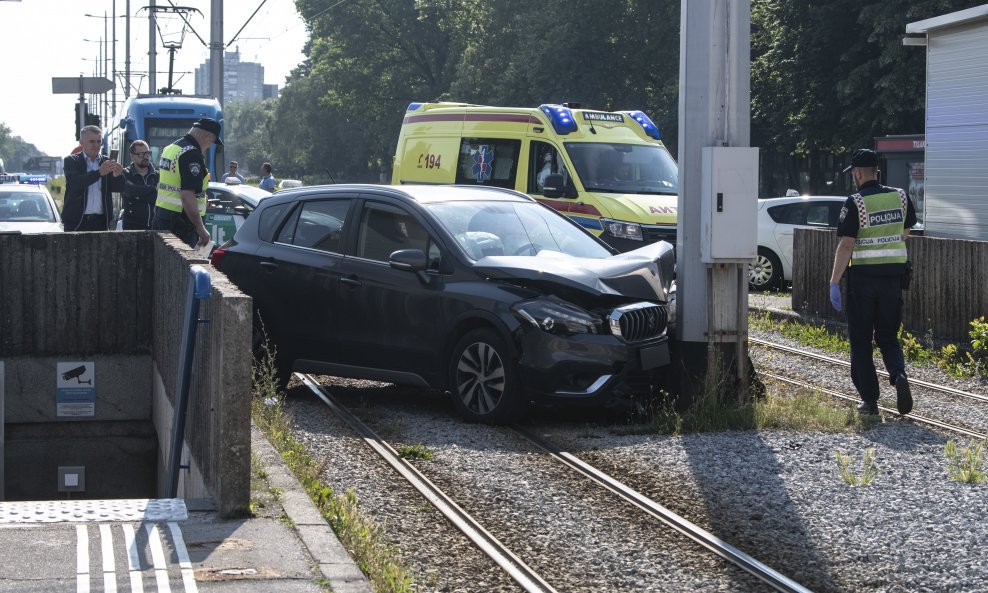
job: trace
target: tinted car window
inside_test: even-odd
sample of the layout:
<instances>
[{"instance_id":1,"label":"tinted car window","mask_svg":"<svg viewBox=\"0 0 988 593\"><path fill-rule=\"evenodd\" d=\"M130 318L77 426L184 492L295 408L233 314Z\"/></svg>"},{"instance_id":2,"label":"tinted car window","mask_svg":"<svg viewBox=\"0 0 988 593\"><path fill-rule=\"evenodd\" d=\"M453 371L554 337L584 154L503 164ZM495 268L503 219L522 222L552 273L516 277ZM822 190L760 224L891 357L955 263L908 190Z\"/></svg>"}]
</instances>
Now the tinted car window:
<instances>
[{"instance_id":1,"label":"tinted car window","mask_svg":"<svg viewBox=\"0 0 988 593\"><path fill-rule=\"evenodd\" d=\"M344 223L352 200L321 200L303 203L294 232L293 243L298 246L311 248L336 253L342 252L342 238Z\"/></svg>"},{"instance_id":2,"label":"tinted car window","mask_svg":"<svg viewBox=\"0 0 988 593\"><path fill-rule=\"evenodd\" d=\"M806 224L805 208L803 204L794 203L777 206L769 208L768 212L770 217L776 222L782 224L792 224L801 225Z\"/></svg>"},{"instance_id":3,"label":"tinted car window","mask_svg":"<svg viewBox=\"0 0 988 593\"><path fill-rule=\"evenodd\" d=\"M362 214L358 237L357 256L378 261L388 261L390 254L397 250L408 249L420 249L428 254L431 262L438 259L438 253L430 249L430 240L426 229L407 212L388 205L367 202Z\"/></svg>"},{"instance_id":4,"label":"tinted car window","mask_svg":"<svg viewBox=\"0 0 988 593\"><path fill-rule=\"evenodd\" d=\"M261 240L269 242L273 241L276 230L284 215L293 205L292 203L285 203L265 209L260 214L260 218L258 228L258 233Z\"/></svg>"},{"instance_id":5,"label":"tinted car window","mask_svg":"<svg viewBox=\"0 0 988 593\"><path fill-rule=\"evenodd\" d=\"M345 220L352 201L348 199L320 200L303 202L289 217L279 232L275 241L330 252L342 252L342 236Z\"/></svg>"},{"instance_id":6,"label":"tinted car window","mask_svg":"<svg viewBox=\"0 0 988 593\"><path fill-rule=\"evenodd\" d=\"M820 203L822 204L812 204L808 205L806 215L806 222L808 225L821 226L828 226L830 223L830 218L829 214L830 210L829 205Z\"/></svg>"}]
</instances>

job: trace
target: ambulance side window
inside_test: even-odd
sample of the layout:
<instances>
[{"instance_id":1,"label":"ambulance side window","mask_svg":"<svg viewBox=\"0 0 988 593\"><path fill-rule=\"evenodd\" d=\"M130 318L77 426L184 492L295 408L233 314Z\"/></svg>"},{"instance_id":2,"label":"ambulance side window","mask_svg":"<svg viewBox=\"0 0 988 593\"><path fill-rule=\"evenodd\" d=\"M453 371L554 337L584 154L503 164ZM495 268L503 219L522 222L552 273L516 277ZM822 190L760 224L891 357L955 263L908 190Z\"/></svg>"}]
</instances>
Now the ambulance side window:
<instances>
[{"instance_id":1,"label":"ambulance side window","mask_svg":"<svg viewBox=\"0 0 988 593\"><path fill-rule=\"evenodd\" d=\"M527 194L542 194L546 176L553 173L563 174L564 182L568 182L569 175L559 150L551 144L537 141L531 143Z\"/></svg>"},{"instance_id":2,"label":"ambulance side window","mask_svg":"<svg viewBox=\"0 0 988 593\"><path fill-rule=\"evenodd\" d=\"M486 185L512 189L515 187L515 179L518 169L518 158L521 140L471 138L464 138L461 144L455 184Z\"/></svg>"}]
</instances>

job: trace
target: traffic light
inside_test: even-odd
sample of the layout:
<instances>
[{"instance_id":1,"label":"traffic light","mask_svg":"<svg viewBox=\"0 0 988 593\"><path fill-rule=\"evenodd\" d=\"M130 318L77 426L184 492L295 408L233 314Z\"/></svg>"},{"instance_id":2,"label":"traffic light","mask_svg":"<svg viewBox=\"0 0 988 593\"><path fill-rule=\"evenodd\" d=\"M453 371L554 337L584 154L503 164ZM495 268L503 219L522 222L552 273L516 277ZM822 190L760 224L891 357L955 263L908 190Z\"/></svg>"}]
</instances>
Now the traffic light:
<instances>
[{"instance_id":1,"label":"traffic light","mask_svg":"<svg viewBox=\"0 0 988 593\"><path fill-rule=\"evenodd\" d=\"M93 125L101 127L101 119L99 115L92 113L88 113L88 105L83 105L83 111L85 111L85 119L84 123L79 121L80 103L75 103L75 130L73 136L79 139L79 133L82 127L89 125Z\"/></svg>"}]
</instances>

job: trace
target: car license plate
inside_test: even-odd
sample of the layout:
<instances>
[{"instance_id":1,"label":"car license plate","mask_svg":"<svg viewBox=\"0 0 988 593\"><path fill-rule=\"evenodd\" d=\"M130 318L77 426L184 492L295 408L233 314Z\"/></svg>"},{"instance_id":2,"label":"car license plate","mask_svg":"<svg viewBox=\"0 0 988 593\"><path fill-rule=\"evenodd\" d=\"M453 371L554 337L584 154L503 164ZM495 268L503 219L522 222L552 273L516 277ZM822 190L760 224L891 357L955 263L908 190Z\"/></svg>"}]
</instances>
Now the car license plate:
<instances>
[{"instance_id":1,"label":"car license plate","mask_svg":"<svg viewBox=\"0 0 988 593\"><path fill-rule=\"evenodd\" d=\"M660 344L660 345L642 348L640 351L641 366L642 370L648 370L670 364L670 358L667 344Z\"/></svg>"}]
</instances>

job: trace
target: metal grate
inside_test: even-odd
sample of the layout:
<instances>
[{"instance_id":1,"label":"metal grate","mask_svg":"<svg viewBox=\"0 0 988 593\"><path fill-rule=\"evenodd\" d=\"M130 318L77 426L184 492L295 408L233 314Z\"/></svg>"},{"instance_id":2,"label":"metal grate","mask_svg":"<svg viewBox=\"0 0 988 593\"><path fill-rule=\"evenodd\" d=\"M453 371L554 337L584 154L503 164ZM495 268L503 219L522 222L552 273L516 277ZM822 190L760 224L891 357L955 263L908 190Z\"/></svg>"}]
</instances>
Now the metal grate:
<instances>
[{"instance_id":1,"label":"metal grate","mask_svg":"<svg viewBox=\"0 0 988 593\"><path fill-rule=\"evenodd\" d=\"M0 524L54 523L63 522L164 521L176 521L188 519L188 514L184 499L117 499L115 500L73 500L0 502Z\"/></svg>"},{"instance_id":2,"label":"metal grate","mask_svg":"<svg viewBox=\"0 0 988 593\"><path fill-rule=\"evenodd\" d=\"M668 321L668 312L664 306L647 303L637 303L617 308L613 311L609 318L612 333L629 342L639 341L662 335L666 332Z\"/></svg>"}]
</instances>

